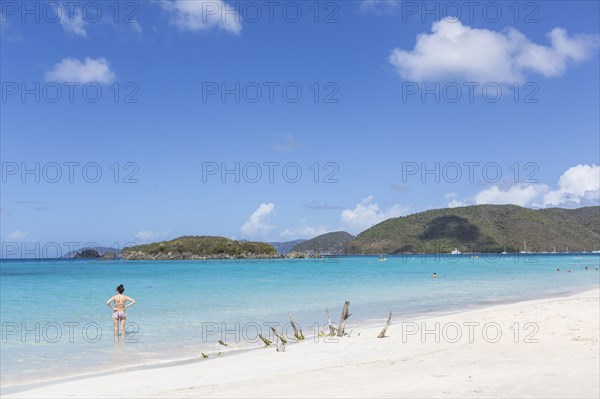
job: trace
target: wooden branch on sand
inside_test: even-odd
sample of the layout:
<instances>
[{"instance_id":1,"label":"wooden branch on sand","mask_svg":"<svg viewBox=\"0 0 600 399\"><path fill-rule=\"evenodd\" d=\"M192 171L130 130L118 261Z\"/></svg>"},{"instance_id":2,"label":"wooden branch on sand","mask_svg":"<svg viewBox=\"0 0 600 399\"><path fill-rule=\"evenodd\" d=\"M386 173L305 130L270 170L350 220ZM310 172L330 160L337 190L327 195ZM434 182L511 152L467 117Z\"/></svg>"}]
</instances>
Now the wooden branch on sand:
<instances>
[{"instance_id":1,"label":"wooden branch on sand","mask_svg":"<svg viewBox=\"0 0 600 399\"><path fill-rule=\"evenodd\" d=\"M342 313L340 322L338 327L337 336L340 337L344 336L344 332L346 321L350 316L351 315L349 312L350 301L346 301L344 305Z\"/></svg>"},{"instance_id":2,"label":"wooden branch on sand","mask_svg":"<svg viewBox=\"0 0 600 399\"><path fill-rule=\"evenodd\" d=\"M258 335L261 340L265 343L265 346L270 346L272 343L273 342L268 339L264 337L260 334Z\"/></svg>"},{"instance_id":3,"label":"wooden branch on sand","mask_svg":"<svg viewBox=\"0 0 600 399\"><path fill-rule=\"evenodd\" d=\"M283 344L287 344L287 339L282 336L275 327L271 326L271 328L274 334Z\"/></svg>"},{"instance_id":4,"label":"wooden branch on sand","mask_svg":"<svg viewBox=\"0 0 600 399\"><path fill-rule=\"evenodd\" d=\"M305 339L304 335L303 335L301 327L298 325L297 327L296 325L292 318L292 314L290 312L289 314L289 319L292 327L294 331L294 335L295 337L298 341L303 340Z\"/></svg>"},{"instance_id":5,"label":"wooden branch on sand","mask_svg":"<svg viewBox=\"0 0 600 399\"><path fill-rule=\"evenodd\" d=\"M227 343L222 340L219 340L218 343L223 346L229 346Z\"/></svg>"},{"instance_id":6,"label":"wooden branch on sand","mask_svg":"<svg viewBox=\"0 0 600 399\"><path fill-rule=\"evenodd\" d=\"M326 309L326 312L328 320L328 324L330 335L330 336L334 336L336 333L336 329L334 325L332 324L330 315L328 309Z\"/></svg>"},{"instance_id":7,"label":"wooden branch on sand","mask_svg":"<svg viewBox=\"0 0 600 399\"><path fill-rule=\"evenodd\" d=\"M386 323L384 327L381 331L377 337L378 338L384 338L387 330L391 325L391 322L392 312L390 312Z\"/></svg>"},{"instance_id":8,"label":"wooden branch on sand","mask_svg":"<svg viewBox=\"0 0 600 399\"><path fill-rule=\"evenodd\" d=\"M279 352L285 352L285 343L282 343L282 340L279 335L277 335L275 341L276 341L276 345L277 349L275 349Z\"/></svg>"}]
</instances>

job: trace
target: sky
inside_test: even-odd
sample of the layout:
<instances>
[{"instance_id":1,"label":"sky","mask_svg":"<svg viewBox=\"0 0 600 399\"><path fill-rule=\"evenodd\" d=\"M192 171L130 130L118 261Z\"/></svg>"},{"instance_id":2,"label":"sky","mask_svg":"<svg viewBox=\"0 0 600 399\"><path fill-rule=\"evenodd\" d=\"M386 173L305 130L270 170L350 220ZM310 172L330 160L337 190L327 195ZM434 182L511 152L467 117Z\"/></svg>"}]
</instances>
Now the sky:
<instances>
[{"instance_id":1,"label":"sky","mask_svg":"<svg viewBox=\"0 0 600 399\"><path fill-rule=\"evenodd\" d=\"M436 208L484 204L515 204L531 208L588 206L600 204L600 106L599 83L600 3L596 1L481 2L343 1L260 1L26 2L0 1L1 108L0 121L2 257L58 255L89 243L120 247L190 235L218 235L237 239L285 241L341 230L356 234L383 220Z\"/></svg>"}]
</instances>

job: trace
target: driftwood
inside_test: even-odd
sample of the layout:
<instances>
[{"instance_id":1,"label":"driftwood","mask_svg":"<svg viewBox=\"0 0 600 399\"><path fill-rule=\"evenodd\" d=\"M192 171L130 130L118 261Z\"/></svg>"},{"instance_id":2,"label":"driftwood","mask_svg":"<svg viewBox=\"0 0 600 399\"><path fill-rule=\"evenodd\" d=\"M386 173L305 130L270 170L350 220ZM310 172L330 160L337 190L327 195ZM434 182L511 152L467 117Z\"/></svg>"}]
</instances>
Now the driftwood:
<instances>
[{"instance_id":1,"label":"driftwood","mask_svg":"<svg viewBox=\"0 0 600 399\"><path fill-rule=\"evenodd\" d=\"M329 332L330 336L334 336L336 333L336 329L334 325L332 324L330 315L328 309L326 309L326 315L327 313Z\"/></svg>"},{"instance_id":2,"label":"driftwood","mask_svg":"<svg viewBox=\"0 0 600 399\"><path fill-rule=\"evenodd\" d=\"M340 337L344 336L344 332L346 321L350 316L351 315L349 312L350 301L346 301L344 305L339 325L338 326L337 336Z\"/></svg>"},{"instance_id":3,"label":"driftwood","mask_svg":"<svg viewBox=\"0 0 600 399\"><path fill-rule=\"evenodd\" d=\"M385 325L377 337L378 338L384 338L387 330L391 325L391 321L392 313L391 311L389 314L389 316Z\"/></svg>"},{"instance_id":4,"label":"driftwood","mask_svg":"<svg viewBox=\"0 0 600 399\"><path fill-rule=\"evenodd\" d=\"M282 336L275 327L271 326L271 328L275 336L282 341L283 344L287 344L287 339Z\"/></svg>"},{"instance_id":5,"label":"driftwood","mask_svg":"<svg viewBox=\"0 0 600 399\"><path fill-rule=\"evenodd\" d=\"M221 340L220 340L217 342L221 345L225 346L229 346L228 344Z\"/></svg>"},{"instance_id":6,"label":"driftwood","mask_svg":"<svg viewBox=\"0 0 600 399\"><path fill-rule=\"evenodd\" d=\"M294 331L294 335L295 337L298 341L303 340L305 339L304 335L303 335L301 327L298 325L297 327L293 320L292 315L293 314L289 313L289 319L292 327Z\"/></svg>"},{"instance_id":7,"label":"driftwood","mask_svg":"<svg viewBox=\"0 0 600 399\"><path fill-rule=\"evenodd\" d=\"M261 340L265 343L265 346L268 346L272 344L272 343L273 342L268 339L264 337L260 334L258 335Z\"/></svg>"},{"instance_id":8,"label":"driftwood","mask_svg":"<svg viewBox=\"0 0 600 399\"><path fill-rule=\"evenodd\" d=\"M285 352L285 343L282 343L282 340L278 334L275 339L276 343L276 347L278 352Z\"/></svg>"},{"instance_id":9,"label":"driftwood","mask_svg":"<svg viewBox=\"0 0 600 399\"><path fill-rule=\"evenodd\" d=\"M203 358L209 358L209 355L208 355L204 353L201 354Z\"/></svg>"}]
</instances>

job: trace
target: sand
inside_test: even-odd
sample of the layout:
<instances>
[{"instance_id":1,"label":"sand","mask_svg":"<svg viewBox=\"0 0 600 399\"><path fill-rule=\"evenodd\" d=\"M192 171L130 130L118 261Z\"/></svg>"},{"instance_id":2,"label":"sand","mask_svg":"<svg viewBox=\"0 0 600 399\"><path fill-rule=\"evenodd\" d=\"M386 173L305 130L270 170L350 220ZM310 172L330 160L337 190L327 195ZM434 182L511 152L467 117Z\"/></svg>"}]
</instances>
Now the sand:
<instances>
[{"instance_id":1,"label":"sand","mask_svg":"<svg viewBox=\"0 0 600 399\"><path fill-rule=\"evenodd\" d=\"M342 337L336 342L310 341L288 346L285 353L276 352L273 346L236 355L200 360L196 363L110 374L51 384L2 396L7 398L92 397L239 397L244 398L295 397L493 397L596 398L600 397L599 289L570 296L500 305L478 310L405 322L396 319L388 331L389 338L376 339L381 327L354 329L349 337ZM438 322L440 333L421 334L423 327L434 332ZM348 322L348 331L353 328L351 317Z\"/></svg>"}]
</instances>

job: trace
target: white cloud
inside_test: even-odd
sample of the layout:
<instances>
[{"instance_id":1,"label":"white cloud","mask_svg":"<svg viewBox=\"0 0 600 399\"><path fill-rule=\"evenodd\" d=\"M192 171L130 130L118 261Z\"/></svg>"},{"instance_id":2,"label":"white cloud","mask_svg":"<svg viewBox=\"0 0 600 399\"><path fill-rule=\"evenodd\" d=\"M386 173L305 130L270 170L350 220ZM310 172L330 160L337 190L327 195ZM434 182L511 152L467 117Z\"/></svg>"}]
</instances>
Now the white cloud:
<instances>
[{"instance_id":1,"label":"white cloud","mask_svg":"<svg viewBox=\"0 0 600 399\"><path fill-rule=\"evenodd\" d=\"M544 206L557 206L563 204L572 204L579 205L583 203L590 204L596 204L600 203L600 166L596 165L587 165L581 164L570 168L562 174L558 182L559 188L546 194L543 200Z\"/></svg>"},{"instance_id":2,"label":"white cloud","mask_svg":"<svg viewBox=\"0 0 600 399\"><path fill-rule=\"evenodd\" d=\"M197 0L193 1L183 0L163 0L159 3L170 15L172 24L183 30L195 31L206 30L217 27L231 33L238 34L242 31L241 18L234 7L221 0Z\"/></svg>"},{"instance_id":3,"label":"white cloud","mask_svg":"<svg viewBox=\"0 0 600 399\"><path fill-rule=\"evenodd\" d=\"M128 26L136 33L140 35L143 33L143 29L141 23L137 20L135 21L130 21L130 23L128 23Z\"/></svg>"},{"instance_id":4,"label":"white cloud","mask_svg":"<svg viewBox=\"0 0 600 399\"><path fill-rule=\"evenodd\" d=\"M308 225L306 219L302 219L299 225L286 229L281 232L281 236L287 238L312 238L329 232L330 231L327 226L312 226Z\"/></svg>"},{"instance_id":5,"label":"white cloud","mask_svg":"<svg viewBox=\"0 0 600 399\"><path fill-rule=\"evenodd\" d=\"M273 150L279 152L291 152L299 148L301 146L300 145L296 139L294 138L292 134L288 134L284 136L283 140L273 145Z\"/></svg>"},{"instance_id":6,"label":"white cloud","mask_svg":"<svg viewBox=\"0 0 600 399\"><path fill-rule=\"evenodd\" d=\"M64 7L60 16L60 24L66 32L85 37L87 36L87 32L85 29L85 25L87 25L83 17L82 12L80 8L74 8L73 13L69 13L68 7Z\"/></svg>"},{"instance_id":7,"label":"white cloud","mask_svg":"<svg viewBox=\"0 0 600 399\"><path fill-rule=\"evenodd\" d=\"M364 12L373 12L378 14L382 12L392 13L395 12L400 4L400 1L396 0L362 0L360 3L360 10Z\"/></svg>"},{"instance_id":8,"label":"white cloud","mask_svg":"<svg viewBox=\"0 0 600 399\"><path fill-rule=\"evenodd\" d=\"M371 201L375 198L372 196L368 196L355 206L354 210L346 209L341 212L341 222L352 232L357 233L369 228L372 226L385 220L391 218L406 215L407 209L397 204L386 210L380 209L379 205Z\"/></svg>"},{"instance_id":9,"label":"white cloud","mask_svg":"<svg viewBox=\"0 0 600 399\"><path fill-rule=\"evenodd\" d=\"M8 240L15 240L20 241L25 239L28 235L28 233L20 230L17 230L13 232L8 234L6 237Z\"/></svg>"},{"instance_id":10,"label":"white cloud","mask_svg":"<svg viewBox=\"0 0 600 399\"><path fill-rule=\"evenodd\" d=\"M6 41L12 43L18 43L23 40L21 36L17 34L12 33L10 28L10 24L7 16L0 12L0 41Z\"/></svg>"},{"instance_id":11,"label":"white cloud","mask_svg":"<svg viewBox=\"0 0 600 399\"><path fill-rule=\"evenodd\" d=\"M458 200L451 200L448 204L447 206L450 208L462 207L464 206L473 205L473 204L466 202Z\"/></svg>"},{"instance_id":12,"label":"white cloud","mask_svg":"<svg viewBox=\"0 0 600 399\"><path fill-rule=\"evenodd\" d=\"M534 200L544 193L548 191L548 186L541 184L518 184L503 190L497 186L493 186L478 193L475 197L475 204L512 204L522 206L527 206L532 205Z\"/></svg>"},{"instance_id":13,"label":"white cloud","mask_svg":"<svg viewBox=\"0 0 600 399\"><path fill-rule=\"evenodd\" d=\"M134 236L135 240L141 242L150 242L156 240L160 235L160 233L146 230L144 230L137 232Z\"/></svg>"},{"instance_id":14,"label":"white cloud","mask_svg":"<svg viewBox=\"0 0 600 399\"><path fill-rule=\"evenodd\" d=\"M557 189L551 191L549 186L545 184L517 184L504 189L497 186L493 186L485 189L476 194L474 198L466 200L452 199L456 197L445 194L444 198L449 199L448 207L487 204L511 204L529 207L573 206L592 205L600 205L600 166L596 165L579 164L566 170L559 179Z\"/></svg>"},{"instance_id":15,"label":"white cloud","mask_svg":"<svg viewBox=\"0 0 600 399\"><path fill-rule=\"evenodd\" d=\"M98 83L107 84L116 80L116 75L111 69L110 63L104 58L92 59L87 57L83 62L77 59L71 58L66 58L54 65L53 69L47 72L45 77L47 81L76 82L81 84L92 83Z\"/></svg>"},{"instance_id":16,"label":"white cloud","mask_svg":"<svg viewBox=\"0 0 600 399\"><path fill-rule=\"evenodd\" d=\"M248 220L240 229L241 235L252 238L265 238L265 235L275 226L269 225L270 217L275 207L274 203L262 203L253 213Z\"/></svg>"},{"instance_id":17,"label":"white cloud","mask_svg":"<svg viewBox=\"0 0 600 399\"><path fill-rule=\"evenodd\" d=\"M454 78L482 82L512 83L516 81L523 81L526 72L533 72L548 77L559 76L566 71L568 64L580 62L590 57L594 48L598 46L598 36L580 35L569 36L564 29L556 28L547 34L551 45L545 46L536 44L520 32L513 28L509 28L502 32L498 32L486 29L477 29L464 25L458 20L445 19L432 24L431 34L424 33L417 36L414 50L406 51L396 47L389 56L389 61L403 78L419 81L434 79Z\"/></svg>"}]
</instances>

